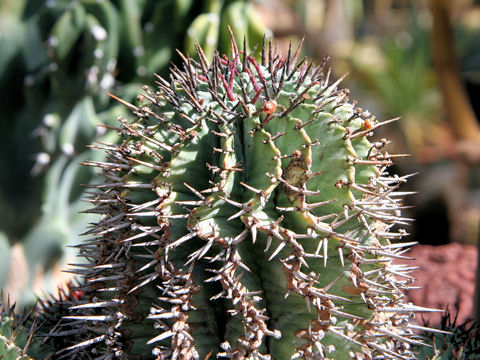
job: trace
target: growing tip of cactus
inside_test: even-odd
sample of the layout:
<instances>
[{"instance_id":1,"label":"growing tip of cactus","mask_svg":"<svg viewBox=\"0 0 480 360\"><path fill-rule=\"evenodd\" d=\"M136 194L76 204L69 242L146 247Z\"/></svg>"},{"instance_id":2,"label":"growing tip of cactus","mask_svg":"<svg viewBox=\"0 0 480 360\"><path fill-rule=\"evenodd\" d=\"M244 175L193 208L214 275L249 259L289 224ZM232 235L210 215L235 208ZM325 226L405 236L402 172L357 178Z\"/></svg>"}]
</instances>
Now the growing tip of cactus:
<instances>
[{"instance_id":1,"label":"growing tip of cactus","mask_svg":"<svg viewBox=\"0 0 480 360\"><path fill-rule=\"evenodd\" d=\"M393 259L403 258L408 245L397 242L406 232L401 228L411 221L401 215L402 201L399 187L409 176L391 176L386 169L394 159L384 149L387 141L370 141L373 131L384 124L348 100L349 90L339 88L341 79L332 82L325 61L317 66L305 59L298 61L301 46L282 57L269 41L264 41L258 60L232 42L231 56L216 54L210 63L198 44L196 59L184 55L182 67L172 66L169 80L156 76L156 89L145 87L136 106L114 97L131 110L132 119L120 118L117 132L123 137L119 144L98 143L92 146L107 152L108 160L86 163L102 170L105 182L91 186L97 190L88 199L93 205L91 211L103 216L87 233L89 237L80 247L80 253L87 261L73 269L84 280L74 290L82 296L68 297L69 314L49 333L57 345L62 338L63 348L54 348L55 358L142 359L200 359L218 357L242 359L415 359L411 345L422 345L410 323L417 312L427 310L407 303L402 291L410 285L409 268L391 263Z\"/></svg>"}]
</instances>

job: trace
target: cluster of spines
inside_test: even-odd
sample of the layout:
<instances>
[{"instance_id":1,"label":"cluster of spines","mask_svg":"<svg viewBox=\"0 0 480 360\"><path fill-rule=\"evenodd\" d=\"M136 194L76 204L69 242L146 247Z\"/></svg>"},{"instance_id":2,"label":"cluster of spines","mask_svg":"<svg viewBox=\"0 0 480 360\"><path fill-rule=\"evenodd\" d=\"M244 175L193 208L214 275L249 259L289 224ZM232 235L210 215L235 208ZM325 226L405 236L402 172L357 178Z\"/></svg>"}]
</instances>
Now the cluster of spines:
<instances>
[{"instance_id":1,"label":"cluster of spines","mask_svg":"<svg viewBox=\"0 0 480 360\"><path fill-rule=\"evenodd\" d=\"M68 314L70 307L83 296L83 293L73 290L74 284L69 282L64 288L58 288L58 295L53 295L47 294L32 307L20 314L18 312L16 304L10 302L9 298L4 302L0 299L0 359L30 360L35 359L49 360L54 359L54 349L60 349L76 343L74 338L70 338L72 329L64 329L63 333L56 330L58 326L63 320L62 317Z\"/></svg>"},{"instance_id":2,"label":"cluster of spines","mask_svg":"<svg viewBox=\"0 0 480 360\"><path fill-rule=\"evenodd\" d=\"M336 89L341 80L329 83L329 74L323 76L324 63L315 68L304 60L297 64L300 47L293 56L290 48L285 62L270 46L263 45L261 66L252 56L240 53L233 42L232 59L216 55L210 66L198 47L199 62L184 57L184 71L173 66L170 82L158 77L159 93L147 89L140 98L149 105L139 106L126 104L139 119L134 125L123 119L117 131L136 140L118 145L104 144L94 145L110 154L108 162L91 162L87 164L102 169L106 182L98 185L90 200L95 206L91 211L105 216L89 233L95 237L80 246L80 254L88 260L88 265L79 265L75 271L86 280L79 289L87 296L71 308L80 314L66 317L66 326L79 325L72 333L87 337L62 351L65 357L84 351L101 354L103 358L120 358L135 350L129 335L141 327L146 329L155 325L162 333L149 340L152 344L170 339L170 346L158 345L153 351L157 358L199 358L188 321L190 310L195 309L194 296L202 286L192 275L202 258L212 262L213 281L220 282L221 292L212 298L224 297L234 304L232 315L242 318L244 332L235 345L225 341L223 356L240 359L250 357L269 358L260 351L265 336L278 337L280 332L270 329L267 313L259 304L262 294L247 288L242 281L242 271L249 271L237 248L248 236L255 245L258 232L266 236L265 253L275 244L268 261L282 253L281 266L287 280L286 294L294 293L305 299L308 309L316 314L308 327L297 331L295 336L304 342L296 348L292 357L310 359L327 357L336 347L321 344L325 334L330 333L356 346L360 352L352 352L352 357L412 359L407 344L419 344L412 338L414 326L408 323L413 313L427 310L402 303L401 290L408 286L410 269L389 264L391 258L403 258L404 248L410 244L392 245L384 239L398 239L404 232L389 232L392 226L409 222L399 214L401 193L395 190L408 177L390 177L385 170L394 158L381 150L386 141L372 144L366 158L351 157L349 166L364 165L379 168L380 175L366 184L356 184L354 178L338 181L335 186L352 190L361 195L337 214L314 215L315 208L330 204L330 200L307 203L307 198L319 196L318 191L307 189L308 179L322 175L314 171L306 159L311 159L311 149L320 140L305 138L303 150L283 155L273 143L285 133L271 134L264 130L268 123L288 115L307 100L316 104L311 119L296 123L295 130L301 133L325 108L333 112L347 102L347 91ZM171 162L181 151L183 145L197 138L197 131L209 126L215 127L218 147L212 147L219 157L217 165L204 164L218 180L206 189L196 189L185 181L183 185L197 200L171 200L174 185L169 180L172 171ZM329 293L329 289L344 278L339 276L327 285L319 285L320 274L308 271L311 260L319 260L325 267L332 248L336 250L343 269L346 257L352 268L349 272L350 291L359 295L375 317L368 319L343 311L334 301L349 302L347 298ZM243 164L234 156L235 122L246 121L256 116L262 120L249 124L252 146L263 146L272 160L269 172L255 184L237 180ZM214 225L192 215L229 205L226 221L239 219L245 227L238 234L223 236ZM357 108L346 122L361 119L363 124L353 129L346 128L344 138L351 141L368 135L377 127L390 122L376 123L367 112ZM277 206L275 210L284 214L275 218L260 212L279 186L295 199L290 207ZM203 239L206 243L188 255L184 265L169 260L169 254L195 238ZM295 91L302 90L285 106L275 103L284 85L296 75ZM282 225L285 214L296 213L307 226L304 233L295 232ZM294 165L296 160L304 172L305 179L290 178L282 172L282 160ZM155 138L156 125L147 125L149 119L152 123L167 127L172 137ZM246 195L243 202L231 196L233 184L239 184ZM185 234L172 234L171 224L187 220ZM304 239L316 239L318 245L313 252L307 252L301 244ZM197 95L200 82L205 84L213 105ZM362 227L341 232L337 229L357 220ZM138 204L128 199L134 191L147 199ZM335 326L337 317L350 319L355 325ZM146 183L138 173L154 174ZM171 212L173 207L187 208L186 212ZM179 122L190 124L192 129L183 129ZM375 240L367 244L361 243L367 236ZM167 103L176 116L164 111ZM405 277L407 281L399 281L396 276ZM316 88L316 96L312 101L311 94ZM96 349L97 342L105 344Z\"/></svg>"}]
</instances>

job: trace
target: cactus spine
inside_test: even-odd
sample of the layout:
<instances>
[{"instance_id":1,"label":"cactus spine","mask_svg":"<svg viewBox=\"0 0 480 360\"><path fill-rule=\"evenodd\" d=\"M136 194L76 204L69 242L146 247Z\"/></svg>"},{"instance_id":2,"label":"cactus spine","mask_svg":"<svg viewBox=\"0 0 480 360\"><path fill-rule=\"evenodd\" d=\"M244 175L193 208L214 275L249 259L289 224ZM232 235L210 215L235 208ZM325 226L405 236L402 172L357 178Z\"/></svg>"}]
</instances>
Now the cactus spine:
<instances>
[{"instance_id":1,"label":"cactus spine","mask_svg":"<svg viewBox=\"0 0 480 360\"><path fill-rule=\"evenodd\" d=\"M198 61L185 56L182 70L173 65L170 81L157 76L157 91L145 87L138 106L117 99L133 112L133 121L122 118L116 130L123 140L119 145L100 142L93 146L108 153L108 160L85 163L101 169L105 179L91 195L92 211L104 217L87 232L91 237L80 246L80 254L88 261L74 270L85 280L76 290L83 296L70 299L70 313L49 333L58 343L69 344L62 349L54 348L55 358L140 359L203 359L212 356L241 359L415 359L409 345L418 345L411 320L416 312L427 310L404 302L401 290L409 284L408 268L392 265L391 259L400 258L409 244L391 243L405 233L399 228L410 221L400 215L402 194L397 188L408 178L389 175L386 169L394 158L383 149L387 141L371 142L367 139L375 129L391 121L378 122L368 113L348 101L348 91L338 87L342 79L330 82L330 70L324 72L325 61L317 67L305 59L297 63L300 50L289 50L286 60L264 42L260 62L237 47L232 35L232 57L215 55L211 64L197 45Z\"/></svg>"}]
</instances>

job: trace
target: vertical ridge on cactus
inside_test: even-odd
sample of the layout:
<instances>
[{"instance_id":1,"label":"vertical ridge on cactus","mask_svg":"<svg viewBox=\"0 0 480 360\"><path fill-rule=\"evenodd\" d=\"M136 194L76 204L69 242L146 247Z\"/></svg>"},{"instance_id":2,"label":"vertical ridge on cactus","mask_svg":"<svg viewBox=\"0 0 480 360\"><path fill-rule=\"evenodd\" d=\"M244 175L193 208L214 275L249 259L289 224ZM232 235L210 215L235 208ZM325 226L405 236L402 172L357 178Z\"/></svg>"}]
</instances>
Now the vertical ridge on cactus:
<instances>
[{"instance_id":1,"label":"vertical ridge on cactus","mask_svg":"<svg viewBox=\"0 0 480 360\"><path fill-rule=\"evenodd\" d=\"M145 87L137 106L123 102L135 115L132 121L122 118L116 131L123 137L120 145L100 143L93 146L108 153L108 161L86 163L101 170L106 182L91 186L96 190L91 195L92 211L104 217L86 233L91 237L80 246L80 253L88 262L73 270L85 280L76 290L84 295L72 303L71 312L49 335L70 338L71 345L57 352L56 358L122 359L203 359L211 356L239 359L415 359L409 346L421 344L409 323L416 312L429 310L406 303L402 292L410 283L409 268L391 264L393 258L404 258L406 244L390 242L401 238L410 220L401 215L403 193L397 190L408 178L387 173L394 157L384 150L387 141L372 142L368 139L375 129L391 121L378 122L372 115L348 101L349 91L338 87L342 79L331 83L329 70L324 73L325 61L317 67L305 59L297 63L300 47L283 59L269 43L263 45L260 63L232 42L232 57L215 55L211 64L197 45L198 60L183 56L183 69L173 66L169 80L157 77L157 90Z\"/></svg>"}]
</instances>

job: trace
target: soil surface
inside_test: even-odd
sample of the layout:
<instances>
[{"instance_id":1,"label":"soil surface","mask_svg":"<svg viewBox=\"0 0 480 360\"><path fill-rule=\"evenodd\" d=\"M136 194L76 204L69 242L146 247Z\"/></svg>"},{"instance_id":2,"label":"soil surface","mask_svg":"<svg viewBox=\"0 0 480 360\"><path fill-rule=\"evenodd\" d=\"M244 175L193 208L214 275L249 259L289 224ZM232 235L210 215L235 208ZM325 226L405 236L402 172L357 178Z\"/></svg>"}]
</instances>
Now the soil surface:
<instances>
[{"instance_id":1,"label":"soil surface","mask_svg":"<svg viewBox=\"0 0 480 360\"><path fill-rule=\"evenodd\" d=\"M475 281L477 261L477 246L455 243L437 246L416 244L406 255L416 259L411 261L405 260L400 261L408 265L420 267L410 274L417 280L412 284L423 289L414 289L406 291L408 298L416 305L430 308L441 309L448 308L453 316L458 313L457 324L473 318L473 303L475 288ZM423 319L427 320L430 326L435 326L440 324L442 313L424 313L417 317L421 324Z\"/></svg>"}]
</instances>

